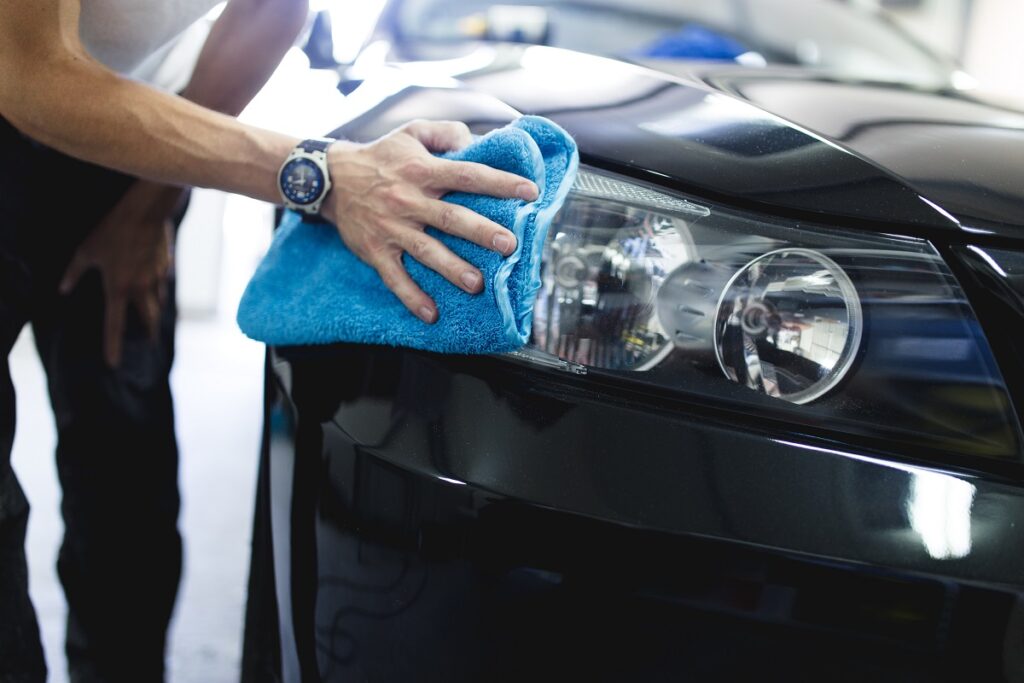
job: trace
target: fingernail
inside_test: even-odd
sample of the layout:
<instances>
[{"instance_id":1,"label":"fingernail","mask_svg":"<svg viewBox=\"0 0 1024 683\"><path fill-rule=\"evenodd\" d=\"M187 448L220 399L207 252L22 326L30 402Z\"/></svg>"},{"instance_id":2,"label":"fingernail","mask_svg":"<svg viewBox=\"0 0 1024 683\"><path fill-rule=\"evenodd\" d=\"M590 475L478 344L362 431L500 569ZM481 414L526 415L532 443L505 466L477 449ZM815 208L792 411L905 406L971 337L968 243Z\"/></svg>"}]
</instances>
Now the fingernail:
<instances>
[{"instance_id":1,"label":"fingernail","mask_svg":"<svg viewBox=\"0 0 1024 683\"><path fill-rule=\"evenodd\" d=\"M515 247L511 238L500 233L493 238L493 245L495 249L504 255L510 254Z\"/></svg>"},{"instance_id":2,"label":"fingernail","mask_svg":"<svg viewBox=\"0 0 1024 683\"><path fill-rule=\"evenodd\" d=\"M466 271L461 276L461 280L466 288L471 292L476 292L482 279L477 273L470 271Z\"/></svg>"},{"instance_id":3,"label":"fingernail","mask_svg":"<svg viewBox=\"0 0 1024 683\"><path fill-rule=\"evenodd\" d=\"M435 312L429 307L424 306L419 309L419 315L424 322L431 323L434 321Z\"/></svg>"},{"instance_id":4,"label":"fingernail","mask_svg":"<svg viewBox=\"0 0 1024 683\"><path fill-rule=\"evenodd\" d=\"M536 185L532 183L522 183L517 189L517 196L522 199L528 201L532 201L538 197L538 191Z\"/></svg>"}]
</instances>

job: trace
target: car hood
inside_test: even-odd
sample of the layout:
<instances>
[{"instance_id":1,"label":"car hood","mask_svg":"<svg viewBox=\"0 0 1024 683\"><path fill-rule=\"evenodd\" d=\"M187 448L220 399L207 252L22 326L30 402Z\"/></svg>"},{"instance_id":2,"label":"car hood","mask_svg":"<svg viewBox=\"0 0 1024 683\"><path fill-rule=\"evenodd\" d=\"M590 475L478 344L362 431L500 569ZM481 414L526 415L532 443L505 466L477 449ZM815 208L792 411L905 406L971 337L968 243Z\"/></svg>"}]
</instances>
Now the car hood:
<instances>
[{"instance_id":1,"label":"car hood","mask_svg":"<svg viewBox=\"0 0 1024 683\"><path fill-rule=\"evenodd\" d=\"M952 95L917 91L892 86L834 82L802 72L796 75L746 69L670 74L633 64L552 48L529 46L480 46L453 59L402 65L398 78L406 87L391 87L387 106L375 106L342 132L364 137L385 132L388 126L415 117L455 118L470 122L478 131L505 122L517 113L544 115L559 123L577 139L583 161L739 207L853 227L913 226L928 230L987 232L1015 240L1024 239L1024 128L1024 114Z\"/></svg>"},{"instance_id":2,"label":"car hood","mask_svg":"<svg viewBox=\"0 0 1024 683\"><path fill-rule=\"evenodd\" d=\"M815 132L883 168L955 216L965 227L1000 232L1020 233L1024 217L1024 113L956 91L933 92L903 88L890 84L852 83L779 71L764 73L735 71L707 75L707 83Z\"/></svg>"}]
</instances>

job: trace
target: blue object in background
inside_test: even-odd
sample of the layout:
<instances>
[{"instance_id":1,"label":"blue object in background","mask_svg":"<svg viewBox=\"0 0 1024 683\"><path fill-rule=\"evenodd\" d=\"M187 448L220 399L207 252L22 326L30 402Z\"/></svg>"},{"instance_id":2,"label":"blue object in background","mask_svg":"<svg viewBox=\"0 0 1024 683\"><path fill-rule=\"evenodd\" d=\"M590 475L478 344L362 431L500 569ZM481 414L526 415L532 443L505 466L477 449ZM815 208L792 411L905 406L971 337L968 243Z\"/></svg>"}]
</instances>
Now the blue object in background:
<instances>
[{"instance_id":1,"label":"blue object in background","mask_svg":"<svg viewBox=\"0 0 1024 683\"><path fill-rule=\"evenodd\" d=\"M698 24L689 24L677 31L663 35L653 42L636 50L631 56L637 57L693 59L732 61L749 50L746 46L735 40Z\"/></svg>"},{"instance_id":2,"label":"blue object in background","mask_svg":"<svg viewBox=\"0 0 1024 683\"><path fill-rule=\"evenodd\" d=\"M237 319L242 331L251 338L276 346L310 345L349 342L409 347L447 353L475 354L505 352L521 347L530 337L534 301L539 288L542 251L549 225L572 187L579 161L575 143L564 130L542 117L523 117L510 125L487 134L463 150L445 156L452 159L479 162L529 178L538 185L539 197L533 202L461 193L449 193L443 199L469 208L510 229L518 239L517 250L507 257L428 227L426 231L483 272L485 288L481 294L470 295L405 254L402 261L416 283L436 301L440 318L432 325L417 319L385 286L374 269L362 261L345 246L332 225L305 223L298 214L288 211L269 250L242 296Z\"/></svg>"}]
</instances>

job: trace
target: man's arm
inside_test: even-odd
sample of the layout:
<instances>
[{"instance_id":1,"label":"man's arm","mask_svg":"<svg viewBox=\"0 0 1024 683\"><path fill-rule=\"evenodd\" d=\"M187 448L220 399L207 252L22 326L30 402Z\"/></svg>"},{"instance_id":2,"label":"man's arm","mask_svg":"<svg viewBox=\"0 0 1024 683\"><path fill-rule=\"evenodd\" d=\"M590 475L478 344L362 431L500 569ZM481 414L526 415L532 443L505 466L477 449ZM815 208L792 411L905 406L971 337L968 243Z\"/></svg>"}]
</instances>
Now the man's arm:
<instances>
[{"instance_id":1,"label":"man's arm","mask_svg":"<svg viewBox=\"0 0 1024 683\"><path fill-rule=\"evenodd\" d=\"M87 54L78 37L79 0L33 0L33 2L0 2L0 114L32 138L68 154L133 175L173 184L212 187L277 202L276 169L297 141L288 136L240 124L231 117L116 75Z\"/></svg>"},{"instance_id":2,"label":"man's arm","mask_svg":"<svg viewBox=\"0 0 1024 683\"><path fill-rule=\"evenodd\" d=\"M172 184L211 187L274 202L278 199L276 173L297 139L242 124L228 116L115 75L87 54L78 38L79 0L34 0L30 2L0 2L0 114L28 135L65 153L130 174ZM429 153L462 147L472 139L464 125L419 122L368 145L335 144L328 157L336 187L326 199L323 213L337 225L341 237L355 252L376 268L386 283L412 312L431 323L438 316L432 301L411 281L400 262L405 251L469 292L482 291L481 273L422 231L426 223L508 255L516 247L513 235L502 227L470 211L439 201L448 190L533 200L537 186L519 177L477 164L436 159Z\"/></svg>"},{"instance_id":3,"label":"man's arm","mask_svg":"<svg viewBox=\"0 0 1024 683\"><path fill-rule=\"evenodd\" d=\"M187 100L221 113L237 116L267 82L288 49L292 46L308 15L308 0L231 0L215 23L202 49L188 84L181 94ZM140 181L130 190L126 200L146 207L151 214L167 216L172 213L181 197L181 191L175 187L149 181Z\"/></svg>"},{"instance_id":4,"label":"man's arm","mask_svg":"<svg viewBox=\"0 0 1024 683\"><path fill-rule=\"evenodd\" d=\"M182 94L188 100L226 114L237 116L265 84L295 40L307 20L309 0L230 0L213 27L205 43L190 81Z\"/></svg>"},{"instance_id":5,"label":"man's arm","mask_svg":"<svg viewBox=\"0 0 1024 683\"><path fill-rule=\"evenodd\" d=\"M129 308L133 306L152 336L156 337L166 294L166 278L171 266L171 233L169 220L183 199L184 188L147 180L137 180L76 249L60 284L60 292L71 293L85 273L95 269L101 277L104 299L104 356L111 368L120 365L125 321ZM185 99L232 116L238 115L266 82L304 25L308 12L308 2L301 0L232 0L216 22L199 56L190 81L183 94Z\"/></svg>"}]
</instances>

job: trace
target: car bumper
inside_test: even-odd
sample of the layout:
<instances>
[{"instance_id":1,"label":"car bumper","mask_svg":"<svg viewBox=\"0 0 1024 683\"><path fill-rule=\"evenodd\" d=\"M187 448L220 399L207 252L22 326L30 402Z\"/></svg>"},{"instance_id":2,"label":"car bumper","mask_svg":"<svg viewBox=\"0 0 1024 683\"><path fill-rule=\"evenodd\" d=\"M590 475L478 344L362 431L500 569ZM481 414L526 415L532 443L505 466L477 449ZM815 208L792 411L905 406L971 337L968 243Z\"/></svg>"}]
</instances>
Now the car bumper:
<instances>
[{"instance_id":1,"label":"car bumper","mask_svg":"<svg viewBox=\"0 0 1024 683\"><path fill-rule=\"evenodd\" d=\"M1006 678L1024 644L1018 597L1024 587L1024 488L1008 480L928 466L882 453L861 452L800 433L766 428L753 420L491 357L444 357L415 351L343 346L272 352L270 508L283 639L285 680L465 680L665 680L716 673L716 679L767 671L808 677L823 668L905 681L908 674L961 672L979 680Z\"/></svg>"}]
</instances>

